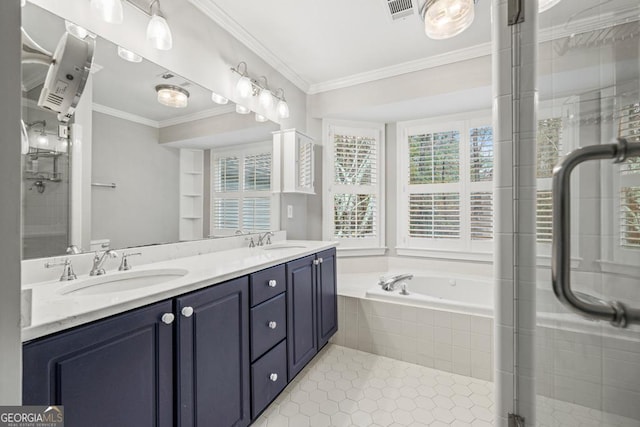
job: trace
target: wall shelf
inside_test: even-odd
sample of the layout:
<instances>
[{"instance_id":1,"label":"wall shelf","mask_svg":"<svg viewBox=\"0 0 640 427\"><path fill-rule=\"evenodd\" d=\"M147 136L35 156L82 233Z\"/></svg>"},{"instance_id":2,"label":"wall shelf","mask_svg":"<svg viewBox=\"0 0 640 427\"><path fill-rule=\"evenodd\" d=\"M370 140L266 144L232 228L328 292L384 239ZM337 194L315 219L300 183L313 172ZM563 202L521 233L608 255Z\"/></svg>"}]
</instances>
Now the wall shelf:
<instances>
[{"instance_id":1,"label":"wall shelf","mask_svg":"<svg viewBox=\"0 0 640 427\"><path fill-rule=\"evenodd\" d=\"M203 176L204 172L204 154L203 150L186 149L180 149L180 212L179 237L181 241L195 240L203 238L203 212L204 194L203 190L204 186Z\"/></svg>"}]
</instances>

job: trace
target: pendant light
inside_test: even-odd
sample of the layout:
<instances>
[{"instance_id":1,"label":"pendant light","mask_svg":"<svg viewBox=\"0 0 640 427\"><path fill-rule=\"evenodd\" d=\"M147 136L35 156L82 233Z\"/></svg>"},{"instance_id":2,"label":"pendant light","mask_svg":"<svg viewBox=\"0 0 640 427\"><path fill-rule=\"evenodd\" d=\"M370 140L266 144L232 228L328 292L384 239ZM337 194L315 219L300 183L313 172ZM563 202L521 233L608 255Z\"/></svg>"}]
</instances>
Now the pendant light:
<instances>
[{"instance_id":1,"label":"pendant light","mask_svg":"<svg viewBox=\"0 0 640 427\"><path fill-rule=\"evenodd\" d=\"M91 0L91 5L94 10L100 16L102 20L108 23L118 24L122 23L124 18L124 14L122 0Z\"/></svg>"},{"instance_id":2,"label":"pendant light","mask_svg":"<svg viewBox=\"0 0 640 427\"><path fill-rule=\"evenodd\" d=\"M178 86L162 84L156 86L157 95L157 99L160 104L171 107L176 108L186 108L188 105L188 99L190 95L188 91Z\"/></svg>"},{"instance_id":3,"label":"pendant light","mask_svg":"<svg viewBox=\"0 0 640 427\"><path fill-rule=\"evenodd\" d=\"M558 4L561 0L539 0L539 13L542 13L550 9Z\"/></svg>"},{"instance_id":4,"label":"pendant light","mask_svg":"<svg viewBox=\"0 0 640 427\"><path fill-rule=\"evenodd\" d=\"M421 15L425 23L425 32L428 37L438 40L451 38L459 34L468 28L473 22L475 15L475 4L476 0L427 0L421 11Z\"/></svg>"}]
</instances>

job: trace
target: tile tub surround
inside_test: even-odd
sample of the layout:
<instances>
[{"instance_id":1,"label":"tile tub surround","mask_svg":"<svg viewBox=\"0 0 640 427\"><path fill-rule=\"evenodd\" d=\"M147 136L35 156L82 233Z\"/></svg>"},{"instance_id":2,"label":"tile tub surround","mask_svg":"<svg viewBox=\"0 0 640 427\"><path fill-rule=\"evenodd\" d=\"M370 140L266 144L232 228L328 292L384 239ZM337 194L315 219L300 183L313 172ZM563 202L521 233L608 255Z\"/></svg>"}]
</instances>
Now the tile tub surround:
<instances>
[{"instance_id":1,"label":"tile tub surround","mask_svg":"<svg viewBox=\"0 0 640 427\"><path fill-rule=\"evenodd\" d=\"M491 318L431 309L349 296L338 295L338 318L339 330L330 342L335 344L412 363L431 368L484 380L493 380L493 323ZM340 276L338 282L338 292L340 293Z\"/></svg>"}]
</instances>

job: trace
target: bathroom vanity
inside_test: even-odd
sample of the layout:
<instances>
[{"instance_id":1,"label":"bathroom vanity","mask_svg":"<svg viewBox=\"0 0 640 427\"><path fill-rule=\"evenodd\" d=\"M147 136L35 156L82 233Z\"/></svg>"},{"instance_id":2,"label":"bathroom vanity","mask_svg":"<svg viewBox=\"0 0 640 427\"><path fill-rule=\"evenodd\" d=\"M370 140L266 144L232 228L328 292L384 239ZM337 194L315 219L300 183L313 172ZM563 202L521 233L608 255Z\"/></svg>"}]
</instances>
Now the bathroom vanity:
<instances>
[{"instance_id":1,"label":"bathroom vanity","mask_svg":"<svg viewBox=\"0 0 640 427\"><path fill-rule=\"evenodd\" d=\"M257 248L229 250L232 254L215 253L161 263L187 269L190 273L173 281L123 296L116 305L120 310L138 301L141 306L96 320L87 320L114 308L106 305L76 316L74 322L89 322L70 328L64 326L70 315L37 330L55 331L23 343L24 383L23 399L25 405L64 404L66 425L71 427L102 426L247 426L271 403L337 330L336 253L333 243L312 242L316 244L271 250ZM234 277L232 261L224 265L224 259L234 259L242 253L246 256ZM70 296L76 302L84 297L90 307L99 296Z\"/></svg>"}]
</instances>

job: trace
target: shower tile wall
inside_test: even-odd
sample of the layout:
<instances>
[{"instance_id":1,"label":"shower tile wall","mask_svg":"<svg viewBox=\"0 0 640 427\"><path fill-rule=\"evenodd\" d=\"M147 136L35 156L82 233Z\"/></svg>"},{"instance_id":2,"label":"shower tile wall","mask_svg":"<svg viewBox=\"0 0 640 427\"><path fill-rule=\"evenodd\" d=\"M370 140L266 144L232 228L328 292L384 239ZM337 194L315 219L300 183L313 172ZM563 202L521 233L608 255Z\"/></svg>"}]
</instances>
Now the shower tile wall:
<instances>
[{"instance_id":1,"label":"shower tile wall","mask_svg":"<svg viewBox=\"0 0 640 427\"><path fill-rule=\"evenodd\" d=\"M493 377L493 321L489 318L364 299L338 296L338 304L339 330L332 340L335 344L416 364L458 374L490 381Z\"/></svg>"}]
</instances>

